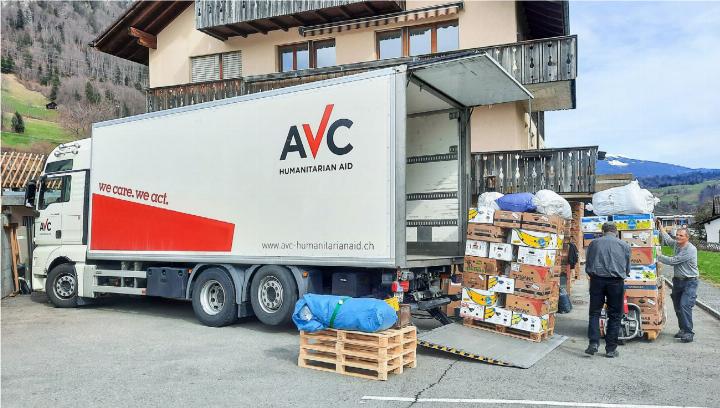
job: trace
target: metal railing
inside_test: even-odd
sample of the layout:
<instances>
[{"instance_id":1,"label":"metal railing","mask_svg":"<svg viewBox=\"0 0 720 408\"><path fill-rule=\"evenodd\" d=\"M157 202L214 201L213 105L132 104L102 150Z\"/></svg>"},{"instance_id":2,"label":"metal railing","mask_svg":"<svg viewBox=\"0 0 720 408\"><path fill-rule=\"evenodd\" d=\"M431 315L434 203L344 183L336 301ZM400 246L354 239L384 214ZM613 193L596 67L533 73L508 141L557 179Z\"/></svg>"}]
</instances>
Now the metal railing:
<instances>
[{"instance_id":1,"label":"metal railing","mask_svg":"<svg viewBox=\"0 0 720 408\"><path fill-rule=\"evenodd\" d=\"M473 153L471 162L472 168L472 188L473 194L478 194L488 191L496 191L504 194L520 192L535 192L546 188L561 194L589 194L595 192L596 163L598 152L598 146L581 147Z\"/></svg>"}]
</instances>

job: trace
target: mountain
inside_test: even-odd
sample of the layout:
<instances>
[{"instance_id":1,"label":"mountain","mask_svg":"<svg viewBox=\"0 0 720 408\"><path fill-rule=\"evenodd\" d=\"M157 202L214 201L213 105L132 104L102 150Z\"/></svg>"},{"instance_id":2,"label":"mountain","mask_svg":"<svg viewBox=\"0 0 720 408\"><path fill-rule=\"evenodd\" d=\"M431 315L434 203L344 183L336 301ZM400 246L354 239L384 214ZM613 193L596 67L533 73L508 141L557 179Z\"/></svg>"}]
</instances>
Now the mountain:
<instances>
[{"instance_id":1,"label":"mountain","mask_svg":"<svg viewBox=\"0 0 720 408\"><path fill-rule=\"evenodd\" d=\"M597 174L608 174L631 173L637 177L663 176L683 174L694 171L695 169L677 165L659 162L642 160L630 158L618 155L613 155L607 154L605 160L597 161Z\"/></svg>"}]
</instances>

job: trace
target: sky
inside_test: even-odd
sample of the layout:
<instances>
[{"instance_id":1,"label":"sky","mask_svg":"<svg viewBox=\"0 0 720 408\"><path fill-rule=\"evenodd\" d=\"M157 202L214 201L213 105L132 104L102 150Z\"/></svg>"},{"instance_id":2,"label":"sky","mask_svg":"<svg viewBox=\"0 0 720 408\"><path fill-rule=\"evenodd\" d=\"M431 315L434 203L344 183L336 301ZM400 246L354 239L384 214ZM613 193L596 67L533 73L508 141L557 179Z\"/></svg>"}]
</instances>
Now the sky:
<instances>
[{"instance_id":1,"label":"sky","mask_svg":"<svg viewBox=\"0 0 720 408\"><path fill-rule=\"evenodd\" d=\"M576 82L577 106L575 110L547 112L545 130L547 147L565 147L585 145L598 145L601 151L637 159L665 162L695 168L720 168L720 2L600 2L570 1L570 32L578 35L578 76Z\"/></svg>"}]
</instances>

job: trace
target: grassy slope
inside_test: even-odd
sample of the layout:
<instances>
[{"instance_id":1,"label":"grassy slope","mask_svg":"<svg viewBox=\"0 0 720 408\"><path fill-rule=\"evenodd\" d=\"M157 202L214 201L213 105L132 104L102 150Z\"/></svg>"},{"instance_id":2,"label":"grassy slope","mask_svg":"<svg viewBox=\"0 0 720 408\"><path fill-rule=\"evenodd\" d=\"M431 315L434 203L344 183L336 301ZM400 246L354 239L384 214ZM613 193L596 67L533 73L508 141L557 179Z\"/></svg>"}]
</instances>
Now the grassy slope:
<instances>
[{"instance_id":1,"label":"grassy slope","mask_svg":"<svg viewBox=\"0 0 720 408\"><path fill-rule=\"evenodd\" d=\"M720 180L709 180L702 183L691 185L680 185L664 187L656 189L651 189L652 193L661 200L661 202L668 205L675 200L675 195L677 195L679 203L684 203L692 205L698 205L699 193L707 186L720 184Z\"/></svg>"},{"instance_id":2,"label":"grassy slope","mask_svg":"<svg viewBox=\"0 0 720 408\"><path fill-rule=\"evenodd\" d=\"M2 74L2 82L2 147L21 148L28 147L37 142L48 142L52 144L58 144L72 140L72 136L57 123L57 111L45 109L45 104L49 102L41 93L29 90L20 83L13 74ZM12 132L10 122L15 111L19 112L25 121L26 131L20 134Z\"/></svg>"},{"instance_id":3,"label":"grassy slope","mask_svg":"<svg viewBox=\"0 0 720 408\"><path fill-rule=\"evenodd\" d=\"M720 253L698 250L698 267L700 271L701 277L720 285ZM663 246L662 253L666 255L672 255L672 249L667 246Z\"/></svg>"}]
</instances>

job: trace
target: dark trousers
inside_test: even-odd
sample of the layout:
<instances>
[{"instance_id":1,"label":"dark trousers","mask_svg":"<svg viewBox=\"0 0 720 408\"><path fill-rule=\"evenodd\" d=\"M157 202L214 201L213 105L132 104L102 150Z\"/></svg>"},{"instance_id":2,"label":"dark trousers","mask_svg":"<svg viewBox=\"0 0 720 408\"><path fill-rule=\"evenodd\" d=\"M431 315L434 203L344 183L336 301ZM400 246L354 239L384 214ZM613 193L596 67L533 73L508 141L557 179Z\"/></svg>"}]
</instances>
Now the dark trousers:
<instances>
[{"instance_id":1,"label":"dark trousers","mask_svg":"<svg viewBox=\"0 0 720 408\"><path fill-rule=\"evenodd\" d=\"M691 279L687 280L683 279L673 278L673 289L671 295L675 312L678 320L680 330L689 333L694 333L693 330L692 309L695 304L698 285L698 279Z\"/></svg>"},{"instance_id":2,"label":"dark trousers","mask_svg":"<svg viewBox=\"0 0 720 408\"><path fill-rule=\"evenodd\" d=\"M588 337L591 344L599 345L600 335L599 321L603 305L607 304L608 323L605 332L606 351L613 351L617 348L621 319L623 314L624 294L624 280L621 278L605 278L592 276L590 280L590 297L589 314Z\"/></svg>"}]
</instances>

